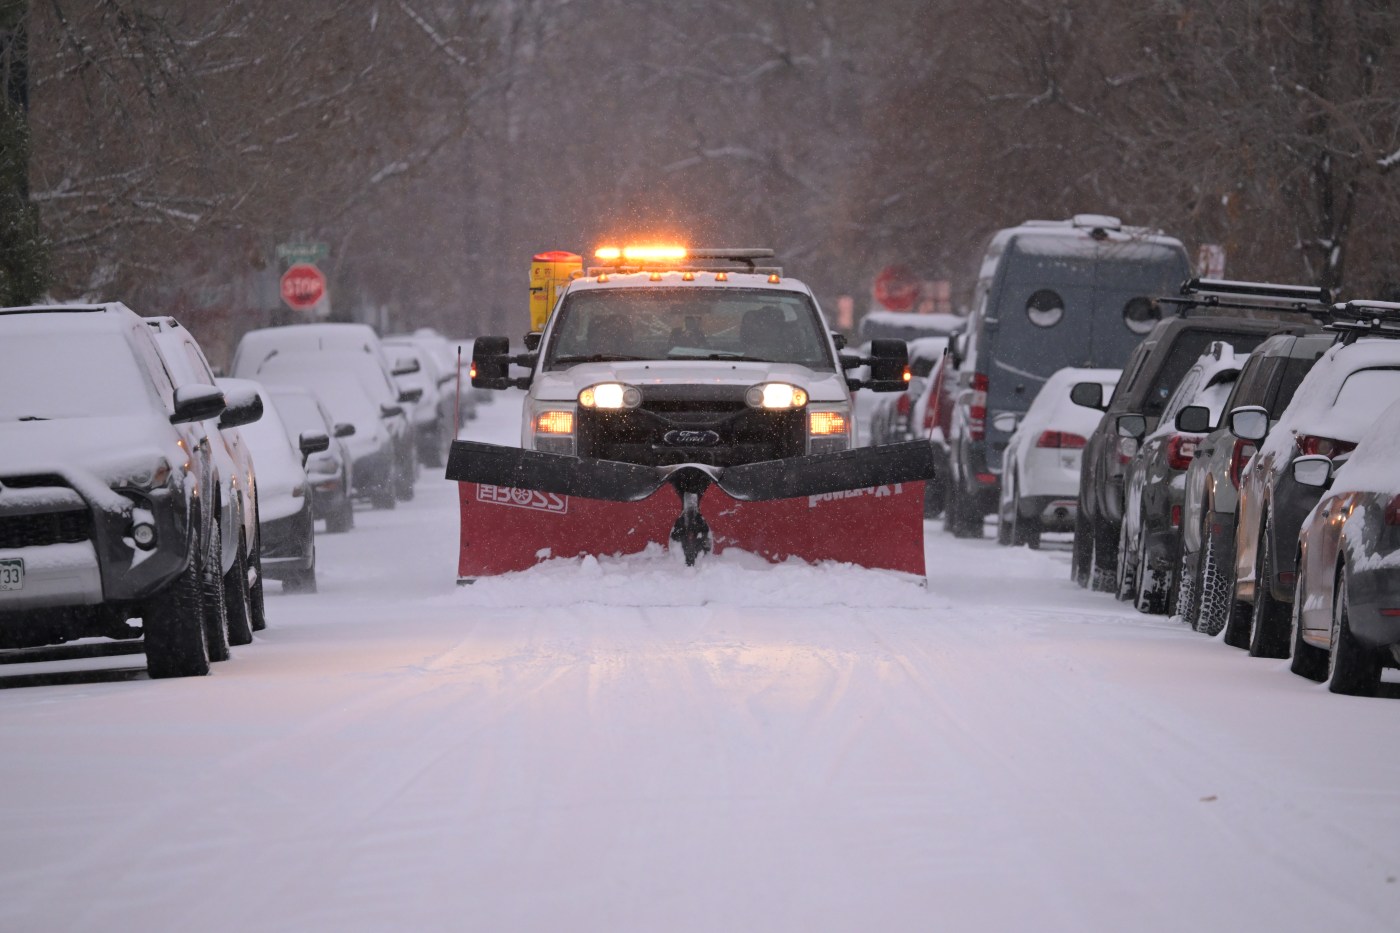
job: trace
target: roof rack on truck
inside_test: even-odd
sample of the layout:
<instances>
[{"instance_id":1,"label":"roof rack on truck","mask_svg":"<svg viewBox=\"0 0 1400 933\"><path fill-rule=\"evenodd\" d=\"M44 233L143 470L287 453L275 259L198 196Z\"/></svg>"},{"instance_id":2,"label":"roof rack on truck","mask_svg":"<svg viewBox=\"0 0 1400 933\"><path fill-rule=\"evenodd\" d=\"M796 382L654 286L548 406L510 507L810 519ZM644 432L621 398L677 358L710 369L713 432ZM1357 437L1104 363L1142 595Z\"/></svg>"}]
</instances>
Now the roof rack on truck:
<instances>
[{"instance_id":1,"label":"roof rack on truck","mask_svg":"<svg viewBox=\"0 0 1400 933\"><path fill-rule=\"evenodd\" d=\"M1315 318L1328 318L1333 297L1332 290L1322 287L1203 278L1192 278L1182 284L1179 296L1168 296L1157 299L1159 303L1177 306L1182 314L1195 310L1217 311L1222 310L1263 311L1306 314Z\"/></svg>"},{"instance_id":2,"label":"roof rack on truck","mask_svg":"<svg viewBox=\"0 0 1400 933\"><path fill-rule=\"evenodd\" d=\"M1324 326L1325 330L1339 332L1341 344L1349 344L1364 336L1400 337L1400 303L1380 301L1354 300L1349 302L1335 304L1329 310L1331 320Z\"/></svg>"}]
</instances>

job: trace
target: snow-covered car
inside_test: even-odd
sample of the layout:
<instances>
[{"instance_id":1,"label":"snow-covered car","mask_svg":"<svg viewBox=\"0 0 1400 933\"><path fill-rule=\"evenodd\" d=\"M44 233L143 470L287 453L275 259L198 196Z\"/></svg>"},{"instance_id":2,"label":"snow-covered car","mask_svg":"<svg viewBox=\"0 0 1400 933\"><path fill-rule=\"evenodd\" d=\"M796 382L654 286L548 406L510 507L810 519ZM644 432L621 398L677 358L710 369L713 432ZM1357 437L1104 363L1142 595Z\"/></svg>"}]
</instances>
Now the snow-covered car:
<instances>
[{"instance_id":1,"label":"snow-covered car","mask_svg":"<svg viewBox=\"0 0 1400 933\"><path fill-rule=\"evenodd\" d=\"M944 355L948 342L948 337L924 337L908 342L910 381L904 392L885 395L876 402L871 413L870 444L875 445L903 442L915 436L913 416L916 403L923 395L932 371Z\"/></svg>"},{"instance_id":2,"label":"snow-covered car","mask_svg":"<svg viewBox=\"0 0 1400 933\"><path fill-rule=\"evenodd\" d=\"M85 637L144 638L148 672L153 677L201 675L228 652L221 559L220 511L216 504L204 507L211 491L218 491L214 462L198 423L218 417L225 408L224 393L214 385L173 384L145 320L120 303L0 309L0 648L54 644ZM142 618L139 631L126 624L132 617Z\"/></svg>"},{"instance_id":3,"label":"snow-covered car","mask_svg":"<svg viewBox=\"0 0 1400 933\"><path fill-rule=\"evenodd\" d=\"M399 388L393 379L417 372L418 362L407 359L394 359L371 327L364 324L340 323L317 323L258 329L245 334L236 349L230 374L235 377L253 379L262 383L301 384L316 389L311 381L298 382L294 374L299 367L318 372L306 378L314 381L327 367L351 372L362 383L364 391L383 413L384 424L393 441L394 457L392 463L368 465L360 474L367 485L386 486L399 501L412 500L418 469L418 455L409 408L418 402L422 393L418 388ZM376 498L376 507L393 507L383 492ZM326 392L318 392L327 403L331 401ZM356 422L358 433L366 427Z\"/></svg>"},{"instance_id":4,"label":"snow-covered car","mask_svg":"<svg viewBox=\"0 0 1400 933\"><path fill-rule=\"evenodd\" d=\"M264 404L264 416L245 430L245 438L253 454L259 481L260 556L263 572L267 578L282 581L284 592L314 592L316 588L316 557L314 520L306 461L308 456L328 448L330 439L323 432L314 431L301 434L297 443L292 440L275 402L267 389L247 380L225 379L220 383L229 390L256 391Z\"/></svg>"},{"instance_id":5,"label":"snow-covered car","mask_svg":"<svg viewBox=\"0 0 1400 933\"><path fill-rule=\"evenodd\" d=\"M1038 549L1042 531L1072 531L1080 469L1080 457L1087 438L1102 417L1102 411L1075 404L1069 396L1074 385L1083 382L1098 382L1106 395L1110 395L1122 372L1114 369L1064 368L1051 375L1017 425L1003 454L1001 496L999 507L998 543L1005 545L1026 545Z\"/></svg>"},{"instance_id":6,"label":"snow-covered car","mask_svg":"<svg viewBox=\"0 0 1400 933\"><path fill-rule=\"evenodd\" d=\"M1236 511L1240 474L1256 450L1254 443L1234 436L1226 419L1198 445L1186 475L1181 528L1181 555L1178 561L1176 611L1184 624L1209 635L1219 634L1227 618L1232 586ZM1286 408L1307 372L1324 351L1334 343L1334 334L1278 334L1258 346L1245 363L1225 410L1251 405L1265 407L1273 421Z\"/></svg>"},{"instance_id":7,"label":"snow-covered car","mask_svg":"<svg viewBox=\"0 0 1400 933\"><path fill-rule=\"evenodd\" d=\"M355 434L355 425L348 423L336 423L315 393L308 389L292 386L275 386L268 389L287 430L289 440L300 446L301 437L308 434L324 433L331 439L327 450L312 453L306 462L314 518L325 521L327 533L344 533L354 528L353 489L353 457L347 440Z\"/></svg>"},{"instance_id":8,"label":"snow-covered car","mask_svg":"<svg viewBox=\"0 0 1400 933\"><path fill-rule=\"evenodd\" d=\"M413 338L390 337L385 339L386 350L399 360L417 363L417 369L394 378L401 389L418 389L422 391L417 401L405 406L414 425L418 456L422 463L436 467L442 466L445 461L447 449L453 437L453 405L452 386L457 376L451 370L443 371L434 355Z\"/></svg>"},{"instance_id":9,"label":"snow-covered car","mask_svg":"<svg viewBox=\"0 0 1400 933\"><path fill-rule=\"evenodd\" d=\"M400 398L413 398L412 390L398 391L369 356L362 352L337 350L321 352L288 351L266 359L259 368L257 380L267 386L297 386L311 389L325 403L335 421L353 424L356 432L348 439L353 456L354 495L368 499L376 509L392 509L399 500L411 499L416 459L411 429Z\"/></svg>"},{"instance_id":10,"label":"snow-covered car","mask_svg":"<svg viewBox=\"0 0 1400 933\"><path fill-rule=\"evenodd\" d=\"M255 631L266 627L260 564L258 560L257 486L252 459L238 426L257 420L263 410L255 391L224 387L227 408L219 417L190 425L208 446L214 458L222 536L222 563L230 645L249 645ZM168 370L176 386L218 384L212 370L194 335L171 316L146 317Z\"/></svg>"},{"instance_id":11,"label":"snow-covered car","mask_svg":"<svg viewBox=\"0 0 1400 933\"><path fill-rule=\"evenodd\" d=\"M1125 503L1118 550L1117 598L1133 600L1137 610L1155 615L1167 612L1175 592L1174 572L1179 563L1180 531L1185 485L1185 474L1201 441L1219 423L1246 357L1224 341L1215 341L1185 374L1168 399L1156 427L1149 432L1145 415L1121 416L1117 425L1121 455L1131 457L1125 469Z\"/></svg>"},{"instance_id":12,"label":"snow-covered car","mask_svg":"<svg viewBox=\"0 0 1400 933\"><path fill-rule=\"evenodd\" d=\"M1400 402L1383 411L1333 476L1333 461L1319 455L1296 458L1290 469L1296 481L1326 490L1301 527L1292 621L1292 671L1315 680L1327 679L1332 693L1375 695L1383 666L1400 666Z\"/></svg>"},{"instance_id":13,"label":"snow-covered car","mask_svg":"<svg viewBox=\"0 0 1400 933\"><path fill-rule=\"evenodd\" d=\"M1297 482L1290 467L1300 456L1317 455L1335 458L1352 450L1384 409L1400 398L1400 339L1386 336L1370 336L1333 346L1321 356L1303 380L1288 407L1271 428L1268 411L1260 406L1237 407L1229 414L1235 435L1258 444L1258 451L1243 471L1240 483L1232 600L1224 631L1225 642L1248 649L1252 656L1283 658L1288 657L1298 538L1303 521L1319 499L1319 488Z\"/></svg>"}]
</instances>

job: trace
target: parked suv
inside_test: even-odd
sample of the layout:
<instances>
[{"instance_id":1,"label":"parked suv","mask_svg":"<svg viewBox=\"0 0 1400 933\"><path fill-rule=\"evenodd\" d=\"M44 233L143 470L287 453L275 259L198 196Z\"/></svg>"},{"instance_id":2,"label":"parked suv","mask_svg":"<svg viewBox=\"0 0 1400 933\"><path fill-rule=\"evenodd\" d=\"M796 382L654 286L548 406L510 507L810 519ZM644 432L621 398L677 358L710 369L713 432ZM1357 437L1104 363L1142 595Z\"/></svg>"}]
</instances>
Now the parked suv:
<instances>
[{"instance_id":1,"label":"parked suv","mask_svg":"<svg viewBox=\"0 0 1400 933\"><path fill-rule=\"evenodd\" d=\"M245 645L252 641L254 631L265 627L261 565L258 559L257 489L252 457L238 427L230 426L235 413L227 410L222 416L190 425L208 447L214 459L222 535L221 568L224 578L230 645ZM171 316L145 318L175 385L218 385L204 353L190 331ZM263 407L255 392L240 393L219 385L235 412L252 411L259 417ZM257 418L240 418L239 425Z\"/></svg>"},{"instance_id":2,"label":"parked suv","mask_svg":"<svg viewBox=\"0 0 1400 933\"><path fill-rule=\"evenodd\" d=\"M1253 442L1234 436L1227 418L1199 444L1186 474L1181 529L1181 555L1178 565L1176 611L1186 625L1213 636L1222 630L1228 614L1234 577L1235 518L1241 472L1257 450ZM1288 406L1308 370L1334 341L1334 335L1321 333L1304 335L1278 334L1264 341L1247 359L1224 411L1244 406L1263 406L1272 422Z\"/></svg>"},{"instance_id":3,"label":"parked suv","mask_svg":"<svg viewBox=\"0 0 1400 933\"><path fill-rule=\"evenodd\" d=\"M1358 339L1344 331L1344 341L1327 350L1311 369L1275 425L1269 426L1268 412L1259 406L1236 408L1231 413L1231 428L1237 436L1258 443L1259 449L1244 471L1240 485L1232 604L1225 628L1226 643L1248 648L1252 656L1287 658L1298 539L1303 520L1321 496L1319 487L1298 482L1290 469L1294 459L1317 454L1334 459L1351 451L1387 404L1400 400L1400 340L1383 336Z\"/></svg>"},{"instance_id":4,"label":"parked suv","mask_svg":"<svg viewBox=\"0 0 1400 933\"><path fill-rule=\"evenodd\" d=\"M1125 510L1121 525L1117 579L1117 598L1133 600L1138 611L1159 615L1171 609L1169 597L1174 595L1174 577L1178 556L1185 474L1204 435L1220 420L1244 360L1227 342L1215 341L1185 375L1169 399L1156 428L1149 433L1145 431L1146 416L1122 416L1119 421L1120 451L1136 442L1139 448L1128 463L1125 476Z\"/></svg>"},{"instance_id":5,"label":"parked suv","mask_svg":"<svg viewBox=\"0 0 1400 933\"><path fill-rule=\"evenodd\" d=\"M1107 409L1105 418L1090 437L1083 456L1071 566L1073 578L1081 585L1112 592L1116 583L1119 538L1124 506L1124 473L1132 454L1122 451L1117 422L1125 415L1142 416L1146 432L1155 429L1173 389L1211 343L1220 339L1231 344L1237 353L1248 353L1274 333L1301 333L1313 328L1310 323L1237 317L1189 315L1162 320L1133 352L1110 402L1105 406L1100 386L1091 382L1074 388L1074 399L1081 404ZM1198 283L1189 281L1182 289L1205 302Z\"/></svg>"},{"instance_id":6,"label":"parked suv","mask_svg":"<svg viewBox=\"0 0 1400 933\"><path fill-rule=\"evenodd\" d=\"M120 303L0 309L0 581L0 648L39 646L93 636L129 639L143 633L150 677L206 675L211 659L227 653L219 509L213 459L197 423L219 417L226 407L223 393L215 385L174 384L145 321ZM135 616L143 620L139 632L126 624Z\"/></svg>"},{"instance_id":7,"label":"parked suv","mask_svg":"<svg viewBox=\"0 0 1400 933\"><path fill-rule=\"evenodd\" d=\"M947 523L955 536L981 536L984 515L996 510L1003 451L1018 422L1050 375L1065 367L1118 368L1156 323L1161 308L1151 300L1186 279L1191 274L1186 253L1180 241L1145 228L1125 227L1117 218L1082 214L1066 221L1031 221L995 234L982 261L967 331L955 341L956 373L942 387L953 396L953 418L945 431L951 469Z\"/></svg>"}]
</instances>

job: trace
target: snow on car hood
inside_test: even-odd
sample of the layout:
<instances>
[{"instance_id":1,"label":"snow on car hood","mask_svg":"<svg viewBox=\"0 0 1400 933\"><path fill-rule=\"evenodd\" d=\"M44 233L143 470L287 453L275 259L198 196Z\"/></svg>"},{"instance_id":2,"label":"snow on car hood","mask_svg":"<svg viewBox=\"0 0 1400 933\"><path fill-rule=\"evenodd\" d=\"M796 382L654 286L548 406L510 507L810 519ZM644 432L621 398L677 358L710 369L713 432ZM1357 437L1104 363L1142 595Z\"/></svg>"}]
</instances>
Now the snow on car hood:
<instances>
[{"instance_id":1,"label":"snow on car hood","mask_svg":"<svg viewBox=\"0 0 1400 933\"><path fill-rule=\"evenodd\" d=\"M848 402L849 396L843 375L832 372L817 372L797 364L766 362L686 361L627 361L579 364L565 370L547 371L536 377L530 394L537 399L555 401L574 400L582 388L602 382L616 381L644 388L649 385L704 384L745 387L772 381L788 382L806 389L812 402Z\"/></svg>"},{"instance_id":2,"label":"snow on car hood","mask_svg":"<svg viewBox=\"0 0 1400 933\"><path fill-rule=\"evenodd\" d=\"M174 444L175 436L169 424L156 414L119 417L70 418L45 421L0 421L0 476L51 474L60 475L90 502L107 511L126 512L131 506L130 500L113 492L111 486L152 469L163 457L173 466L179 466L186 455Z\"/></svg>"}]
</instances>

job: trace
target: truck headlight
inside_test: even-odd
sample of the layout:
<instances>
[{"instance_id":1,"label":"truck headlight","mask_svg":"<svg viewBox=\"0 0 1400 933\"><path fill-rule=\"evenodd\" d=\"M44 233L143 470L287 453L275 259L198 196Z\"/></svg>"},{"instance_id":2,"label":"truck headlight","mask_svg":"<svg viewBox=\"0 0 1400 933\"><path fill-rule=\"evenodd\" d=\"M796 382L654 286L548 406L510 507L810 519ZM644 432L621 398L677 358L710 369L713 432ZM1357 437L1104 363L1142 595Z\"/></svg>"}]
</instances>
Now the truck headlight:
<instances>
[{"instance_id":1,"label":"truck headlight","mask_svg":"<svg viewBox=\"0 0 1400 933\"><path fill-rule=\"evenodd\" d=\"M808 402L808 394L804 389L787 383L773 382L756 385L749 388L745 395L745 401L751 408L775 410L789 410L803 407Z\"/></svg>"},{"instance_id":2,"label":"truck headlight","mask_svg":"<svg viewBox=\"0 0 1400 933\"><path fill-rule=\"evenodd\" d=\"M615 410L635 408L641 404L641 392L636 387L613 382L607 382L584 388L578 396L579 404L585 408L595 408L601 410Z\"/></svg>"}]
</instances>

